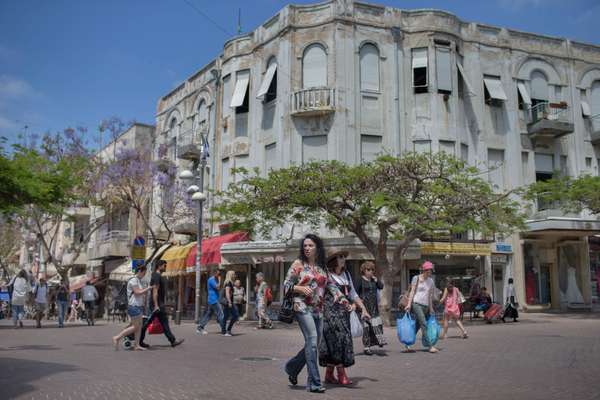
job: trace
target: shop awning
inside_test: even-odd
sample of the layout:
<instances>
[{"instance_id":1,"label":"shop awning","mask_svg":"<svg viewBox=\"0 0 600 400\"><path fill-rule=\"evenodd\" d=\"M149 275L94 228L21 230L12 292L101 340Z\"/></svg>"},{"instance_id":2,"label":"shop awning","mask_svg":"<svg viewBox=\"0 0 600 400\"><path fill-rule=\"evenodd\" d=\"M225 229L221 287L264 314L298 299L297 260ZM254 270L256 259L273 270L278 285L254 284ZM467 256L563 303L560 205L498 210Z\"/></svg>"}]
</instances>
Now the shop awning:
<instances>
[{"instance_id":1,"label":"shop awning","mask_svg":"<svg viewBox=\"0 0 600 400\"><path fill-rule=\"evenodd\" d=\"M600 232L600 220L586 220L577 218L555 217L550 217L542 219L526 221L527 228L526 232L532 234L541 235L560 236L565 235L582 237L585 236L590 236L599 232Z\"/></svg>"},{"instance_id":2,"label":"shop awning","mask_svg":"<svg viewBox=\"0 0 600 400\"><path fill-rule=\"evenodd\" d=\"M116 281L126 281L130 278L133 277L131 260L128 256L123 263L109 273L109 280Z\"/></svg>"},{"instance_id":3,"label":"shop awning","mask_svg":"<svg viewBox=\"0 0 600 400\"><path fill-rule=\"evenodd\" d=\"M209 265L217 265L221 263L221 246L226 243L248 241L249 239L247 232L234 232L219 236L208 238L202 240L202 246L201 265L204 269ZM187 257L186 262L187 271L192 272L194 268L197 251L196 243L194 243L192 248Z\"/></svg>"},{"instance_id":4,"label":"shop awning","mask_svg":"<svg viewBox=\"0 0 600 400\"><path fill-rule=\"evenodd\" d=\"M149 265L155 261L156 260L160 259L163 254L164 254L166 250L173 246L173 244L171 243L167 243L163 245L162 245L158 250L146 264Z\"/></svg>"},{"instance_id":5,"label":"shop awning","mask_svg":"<svg viewBox=\"0 0 600 400\"><path fill-rule=\"evenodd\" d=\"M171 247L163 253L161 259L167 262L166 269L164 276L177 276L185 273L186 263L186 259L188 255L195 243L191 243L184 246L175 246Z\"/></svg>"}]
</instances>

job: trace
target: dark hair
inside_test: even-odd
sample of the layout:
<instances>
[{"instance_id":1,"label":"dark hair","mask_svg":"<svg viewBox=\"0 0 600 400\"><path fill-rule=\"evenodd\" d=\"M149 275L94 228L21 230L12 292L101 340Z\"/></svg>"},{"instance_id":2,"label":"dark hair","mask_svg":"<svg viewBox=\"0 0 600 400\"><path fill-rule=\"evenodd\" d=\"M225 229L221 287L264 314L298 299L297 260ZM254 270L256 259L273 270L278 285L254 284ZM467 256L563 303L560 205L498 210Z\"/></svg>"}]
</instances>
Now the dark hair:
<instances>
[{"instance_id":1,"label":"dark hair","mask_svg":"<svg viewBox=\"0 0 600 400\"><path fill-rule=\"evenodd\" d=\"M508 281L509 284L514 283L513 278L509 278Z\"/></svg>"},{"instance_id":2,"label":"dark hair","mask_svg":"<svg viewBox=\"0 0 600 400\"><path fill-rule=\"evenodd\" d=\"M156 263L156 268L163 266L161 265L165 265L168 263L165 260L161 259L159 259Z\"/></svg>"},{"instance_id":3,"label":"dark hair","mask_svg":"<svg viewBox=\"0 0 600 400\"><path fill-rule=\"evenodd\" d=\"M25 271L25 270L22 269L18 272L17 277L26 279L27 275Z\"/></svg>"},{"instance_id":4,"label":"dark hair","mask_svg":"<svg viewBox=\"0 0 600 400\"><path fill-rule=\"evenodd\" d=\"M452 288L454 287L454 283L452 278L448 277L447 279L446 277L446 287L448 288Z\"/></svg>"},{"instance_id":5,"label":"dark hair","mask_svg":"<svg viewBox=\"0 0 600 400\"><path fill-rule=\"evenodd\" d=\"M307 234L304 238L300 240L300 246L299 244L300 250L299 259L305 263L309 262L306 256L305 256L303 247L305 239L310 239L315 243L316 247L316 264L322 268L326 268L326 262L325 251L322 239L316 235L312 234Z\"/></svg>"},{"instance_id":6,"label":"dark hair","mask_svg":"<svg viewBox=\"0 0 600 400\"><path fill-rule=\"evenodd\" d=\"M481 289L483 292L484 290L487 291L487 289L484 285Z\"/></svg>"}]
</instances>

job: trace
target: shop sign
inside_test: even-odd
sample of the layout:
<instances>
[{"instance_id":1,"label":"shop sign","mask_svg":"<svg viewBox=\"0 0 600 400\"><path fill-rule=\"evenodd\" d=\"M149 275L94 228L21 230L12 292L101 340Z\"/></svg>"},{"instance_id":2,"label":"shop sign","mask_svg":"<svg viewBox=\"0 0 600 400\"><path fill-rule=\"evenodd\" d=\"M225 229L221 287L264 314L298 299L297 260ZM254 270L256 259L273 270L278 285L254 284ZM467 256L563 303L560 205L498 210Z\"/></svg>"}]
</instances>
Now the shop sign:
<instances>
[{"instance_id":1,"label":"shop sign","mask_svg":"<svg viewBox=\"0 0 600 400\"><path fill-rule=\"evenodd\" d=\"M513 252L512 247L512 245L505 243L496 243L495 250L497 252L507 253L511 253Z\"/></svg>"},{"instance_id":2,"label":"shop sign","mask_svg":"<svg viewBox=\"0 0 600 400\"><path fill-rule=\"evenodd\" d=\"M136 272L138 267L144 265L146 251L145 244L145 239L141 236L137 236L133 242L131 253L132 265L132 272Z\"/></svg>"},{"instance_id":3,"label":"shop sign","mask_svg":"<svg viewBox=\"0 0 600 400\"><path fill-rule=\"evenodd\" d=\"M491 257L491 263L500 264L504 264L508 263L508 255L504 254L492 254Z\"/></svg>"},{"instance_id":4,"label":"shop sign","mask_svg":"<svg viewBox=\"0 0 600 400\"><path fill-rule=\"evenodd\" d=\"M473 243L457 243L435 242L421 242L421 254L442 254L476 256L476 255L485 256L489 256L491 252L489 244Z\"/></svg>"}]
</instances>

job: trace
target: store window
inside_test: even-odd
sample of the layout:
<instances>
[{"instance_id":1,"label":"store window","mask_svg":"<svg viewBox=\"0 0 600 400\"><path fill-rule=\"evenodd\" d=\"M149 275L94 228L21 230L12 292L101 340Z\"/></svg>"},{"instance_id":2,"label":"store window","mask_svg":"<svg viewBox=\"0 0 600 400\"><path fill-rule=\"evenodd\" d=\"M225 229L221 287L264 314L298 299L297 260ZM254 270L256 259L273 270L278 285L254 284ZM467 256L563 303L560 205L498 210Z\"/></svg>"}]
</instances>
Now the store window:
<instances>
[{"instance_id":1,"label":"store window","mask_svg":"<svg viewBox=\"0 0 600 400\"><path fill-rule=\"evenodd\" d=\"M579 306L584 306L585 302L582 294L583 278L579 266L581 262L580 257L579 245L571 244L560 245L559 250L558 280L561 298L561 302L571 308L575 308Z\"/></svg>"},{"instance_id":2,"label":"store window","mask_svg":"<svg viewBox=\"0 0 600 400\"><path fill-rule=\"evenodd\" d=\"M600 304L600 237L590 237L589 240L590 274L591 292L593 304Z\"/></svg>"},{"instance_id":3,"label":"store window","mask_svg":"<svg viewBox=\"0 0 600 400\"><path fill-rule=\"evenodd\" d=\"M526 303L530 305L551 304L551 289L550 274L551 264L542 262L542 250L536 243L525 243L523 246L524 250L525 280Z\"/></svg>"}]
</instances>

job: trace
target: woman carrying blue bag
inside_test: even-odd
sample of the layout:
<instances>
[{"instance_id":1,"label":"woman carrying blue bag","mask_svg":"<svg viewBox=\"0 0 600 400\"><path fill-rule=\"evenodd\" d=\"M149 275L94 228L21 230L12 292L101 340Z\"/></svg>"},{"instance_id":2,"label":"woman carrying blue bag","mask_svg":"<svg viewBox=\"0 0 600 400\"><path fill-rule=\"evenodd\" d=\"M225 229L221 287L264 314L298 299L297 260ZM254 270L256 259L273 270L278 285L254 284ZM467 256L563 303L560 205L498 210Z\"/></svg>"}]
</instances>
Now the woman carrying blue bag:
<instances>
[{"instance_id":1,"label":"woman carrying blue bag","mask_svg":"<svg viewBox=\"0 0 600 400\"><path fill-rule=\"evenodd\" d=\"M433 294L435 286L433 279L431 278L433 271L433 264L429 261L425 261L421 268L421 273L412 279L408 302L405 310L408 314L411 310L416 320L416 332L421 328L423 346L429 349L429 353L437 353L439 350L434 346L437 341L439 330L439 326L435 320L435 317L430 319L430 317L435 315L433 307Z\"/></svg>"}]
</instances>

